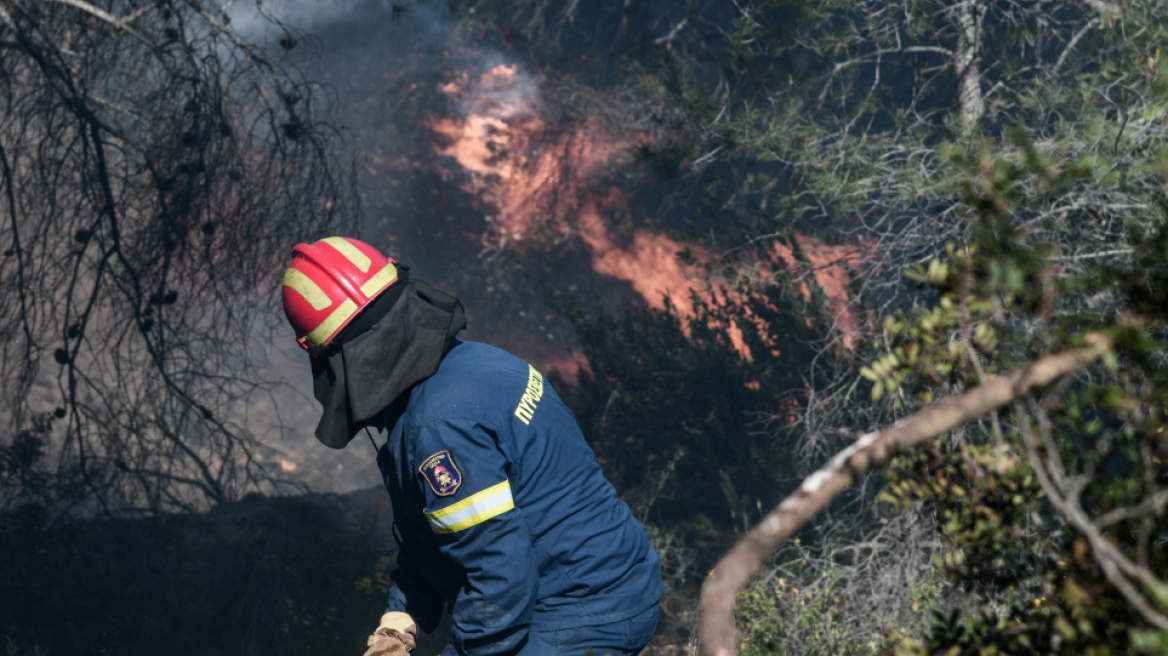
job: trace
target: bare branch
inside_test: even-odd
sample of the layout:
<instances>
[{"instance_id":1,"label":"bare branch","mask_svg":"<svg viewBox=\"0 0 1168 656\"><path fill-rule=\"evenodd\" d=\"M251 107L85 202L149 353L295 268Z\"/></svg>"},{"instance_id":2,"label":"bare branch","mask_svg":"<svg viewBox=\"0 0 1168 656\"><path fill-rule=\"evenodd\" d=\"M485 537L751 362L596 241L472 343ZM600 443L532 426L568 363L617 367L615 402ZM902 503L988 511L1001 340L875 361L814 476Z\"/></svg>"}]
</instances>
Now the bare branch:
<instances>
[{"instance_id":1,"label":"bare branch","mask_svg":"<svg viewBox=\"0 0 1168 656\"><path fill-rule=\"evenodd\" d=\"M943 55L947 57L953 57L953 51L939 46L909 46L903 47L878 49L864 55L835 63L819 95L820 102L827 96L833 78L845 69L851 67L877 60L886 55L903 54L921 54L926 53Z\"/></svg>"},{"instance_id":2,"label":"bare branch","mask_svg":"<svg viewBox=\"0 0 1168 656\"><path fill-rule=\"evenodd\" d=\"M107 12L102 9L82 0L53 0L53 1L68 5L90 14L132 35L144 43L153 47L154 43L148 39L138 31L128 25L127 22ZM138 17L139 13L133 17Z\"/></svg>"},{"instance_id":3,"label":"bare branch","mask_svg":"<svg viewBox=\"0 0 1168 656\"><path fill-rule=\"evenodd\" d=\"M1119 15L1123 12L1121 6L1104 0L1081 0L1081 2L1100 14L1108 14Z\"/></svg>"},{"instance_id":4,"label":"bare branch","mask_svg":"<svg viewBox=\"0 0 1168 656\"><path fill-rule=\"evenodd\" d=\"M1131 255L1134 251L1130 248L1124 248L1098 252L1094 252L1070 255L1057 256L1051 259L1055 261L1071 261L1111 257L1119 255Z\"/></svg>"},{"instance_id":5,"label":"bare branch","mask_svg":"<svg viewBox=\"0 0 1168 656\"><path fill-rule=\"evenodd\" d=\"M660 45L665 44L676 39L681 31L688 23L688 18L684 18L673 26L668 34L665 35L654 40L653 44Z\"/></svg>"},{"instance_id":6,"label":"bare branch","mask_svg":"<svg viewBox=\"0 0 1168 656\"><path fill-rule=\"evenodd\" d=\"M89 0L57 0L37 4L0 0L0 22L13 42L0 49L0 67L10 75L0 97L0 235L10 257L0 259L0 286L14 291L0 302L0 372L12 383L0 397L0 415L15 435L23 422L43 415L52 425L50 455L41 466L46 477L74 475L99 507L118 512L205 507L274 481L251 452L257 437L242 415L249 395L271 387L253 372L258 326L268 307L255 294L283 263L283 246L350 218L350 190L334 156L337 133L317 107L323 98L290 59L277 61L234 33L215 13L187 0L165 0L130 9L128 18ZM23 491L0 491L0 507L15 501ZM58 366L45 367L47 354Z\"/></svg>"},{"instance_id":7,"label":"bare branch","mask_svg":"<svg viewBox=\"0 0 1168 656\"><path fill-rule=\"evenodd\" d=\"M1132 576L1146 585L1164 587L1149 571L1133 563L1109 542L1091 521L1072 495L1067 493L1048 475L1048 470L1057 471L1062 468L1055 455L1049 451L1046 460L1038 455L1037 441L1025 417L1019 424L1025 440L1027 455L1032 468L1049 501L1069 523L1087 539L1097 563L1106 577L1147 623L1163 631L1168 629L1168 618L1155 610L1124 575Z\"/></svg>"},{"instance_id":8,"label":"bare branch","mask_svg":"<svg viewBox=\"0 0 1168 656\"><path fill-rule=\"evenodd\" d=\"M1095 17L1080 29L1070 40L1059 57L1051 71L1051 75L1056 74L1063 64L1072 50L1088 31L1099 25L1100 19Z\"/></svg>"}]
</instances>

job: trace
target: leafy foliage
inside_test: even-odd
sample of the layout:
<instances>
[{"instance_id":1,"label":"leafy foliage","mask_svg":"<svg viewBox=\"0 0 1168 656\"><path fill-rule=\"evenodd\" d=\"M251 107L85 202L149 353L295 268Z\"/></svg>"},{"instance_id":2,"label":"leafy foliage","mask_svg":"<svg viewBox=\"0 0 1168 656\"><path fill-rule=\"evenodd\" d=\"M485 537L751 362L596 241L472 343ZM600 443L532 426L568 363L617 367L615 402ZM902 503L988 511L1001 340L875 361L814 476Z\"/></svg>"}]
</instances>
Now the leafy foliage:
<instances>
[{"instance_id":1,"label":"leafy foliage","mask_svg":"<svg viewBox=\"0 0 1168 656\"><path fill-rule=\"evenodd\" d=\"M955 555L940 564L966 591L1001 605L996 610L961 621L956 613L939 617L924 648L904 646L900 653L1157 653L1167 623L1159 596L1168 559L1160 516L1168 475L1162 411L1168 384L1162 356L1166 305L1147 302L1168 288L1168 228L1160 215L1147 233L1132 223L1130 264L1089 267L1079 276L1059 272L1060 249L1027 229L1019 217L1030 206L1054 203L1083 177L1105 175L1088 161L1059 161L1038 157L1035 148L1020 139L1018 160L995 158L986 153L976 160L956 151L951 158L967 177L963 188L973 227L971 244L949 247L945 257L907 271L906 276L936 291L936 302L883 322L888 353L863 372L874 385L873 397L896 392L911 408L930 403L935 389L961 390L1058 346L1075 343L1086 330L1108 330L1118 347L1103 366L945 438L926 449L899 457L882 498L897 507L924 502L930 507ZM1111 298L1115 302L1093 308L1077 301L1084 293ZM1037 178L1039 184L1019 184L1027 178Z\"/></svg>"}]
</instances>

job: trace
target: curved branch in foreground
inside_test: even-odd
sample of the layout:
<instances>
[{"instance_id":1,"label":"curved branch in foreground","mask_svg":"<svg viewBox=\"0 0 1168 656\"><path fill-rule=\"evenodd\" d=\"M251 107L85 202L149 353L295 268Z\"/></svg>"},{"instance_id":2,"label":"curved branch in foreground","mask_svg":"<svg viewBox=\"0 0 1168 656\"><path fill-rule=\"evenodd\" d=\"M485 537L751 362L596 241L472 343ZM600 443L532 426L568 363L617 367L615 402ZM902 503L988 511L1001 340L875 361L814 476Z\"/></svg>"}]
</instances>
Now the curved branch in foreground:
<instances>
[{"instance_id":1,"label":"curved branch in foreground","mask_svg":"<svg viewBox=\"0 0 1168 656\"><path fill-rule=\"evenodd\" d=\"M1036 387L1040 387L1090 364L1111 348L1112 339L1095 331L1085 336L1086 346L1045 356L1019 369L945 400L882 431L868 433L832 458L828 465L805 479L800 488L769 513L720 560L702 588L701 609L701 655L706 656L735 656L736 636L733 618L733 607L738 593L762 568L780 543L791 537L806 521L871 469L882 466L899 453L982 416L1013 401Z\"/></svg>"}]
</instances>

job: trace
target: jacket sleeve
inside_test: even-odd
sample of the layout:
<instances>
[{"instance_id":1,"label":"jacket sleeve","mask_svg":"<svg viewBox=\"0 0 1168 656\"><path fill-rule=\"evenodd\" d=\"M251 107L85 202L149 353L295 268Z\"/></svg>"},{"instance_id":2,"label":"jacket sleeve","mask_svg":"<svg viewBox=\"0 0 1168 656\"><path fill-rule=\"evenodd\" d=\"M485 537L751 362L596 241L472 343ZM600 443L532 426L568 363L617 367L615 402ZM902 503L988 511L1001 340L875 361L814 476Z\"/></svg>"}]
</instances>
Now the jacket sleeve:
<instances>
[{"instance_id":1,"label":"jacket sleeve","mask_svg":"<svg viewBox=\"0 0 1168 656\"><path fill-rule=\"evenodd\" d=\"M397 560L397 568L390 573L392 584L389 593L386 612L398 611L408 613L423 631L432 633L440 622L443 603L440 596L427 584L404 548L399 548Z\"/></svg>"},{"instance_id":2,"label":"jacket sleeve","mask_svg":"<svg viewBox=\"0 0 1168 656\"><path fill-rule=\"evenodd\" d=\"M465 574L465 581L458 592L452 608L452 641L459 653L471 656L500 656L516 654L526 646L539 586L537 561L521 510L515 507L509 476L512 465L496 433L473 420L442 420L423 427L417 445L416 481L426 498L424 513L441 551Z\"/></svg>"}]
</instances>

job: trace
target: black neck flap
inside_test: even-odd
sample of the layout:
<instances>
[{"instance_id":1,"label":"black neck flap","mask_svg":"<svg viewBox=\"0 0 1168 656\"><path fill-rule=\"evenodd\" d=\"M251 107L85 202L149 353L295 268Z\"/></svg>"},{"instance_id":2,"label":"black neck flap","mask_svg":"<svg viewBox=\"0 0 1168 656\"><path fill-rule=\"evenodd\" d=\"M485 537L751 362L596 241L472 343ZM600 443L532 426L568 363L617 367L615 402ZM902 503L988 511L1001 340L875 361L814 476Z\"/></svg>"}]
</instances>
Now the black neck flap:
<instances>
[{"instance_id":1,"label":"black neck flap","mask_svg":"<svg viewBox=\"0 0 1168 656\"><path fill-rule=\"evenodd\" d=\"M406 279L385 292L396 291L397 298L377 299L334 340L336 344L311 358L315 398L322 404L323 412L316 430L317 439L330 448L343 449L364 425L369 425L403 393L436 371L451 339L467 325L459 299L437 290L421 280L410 280Z\"/></svg>"}]
</instances>

